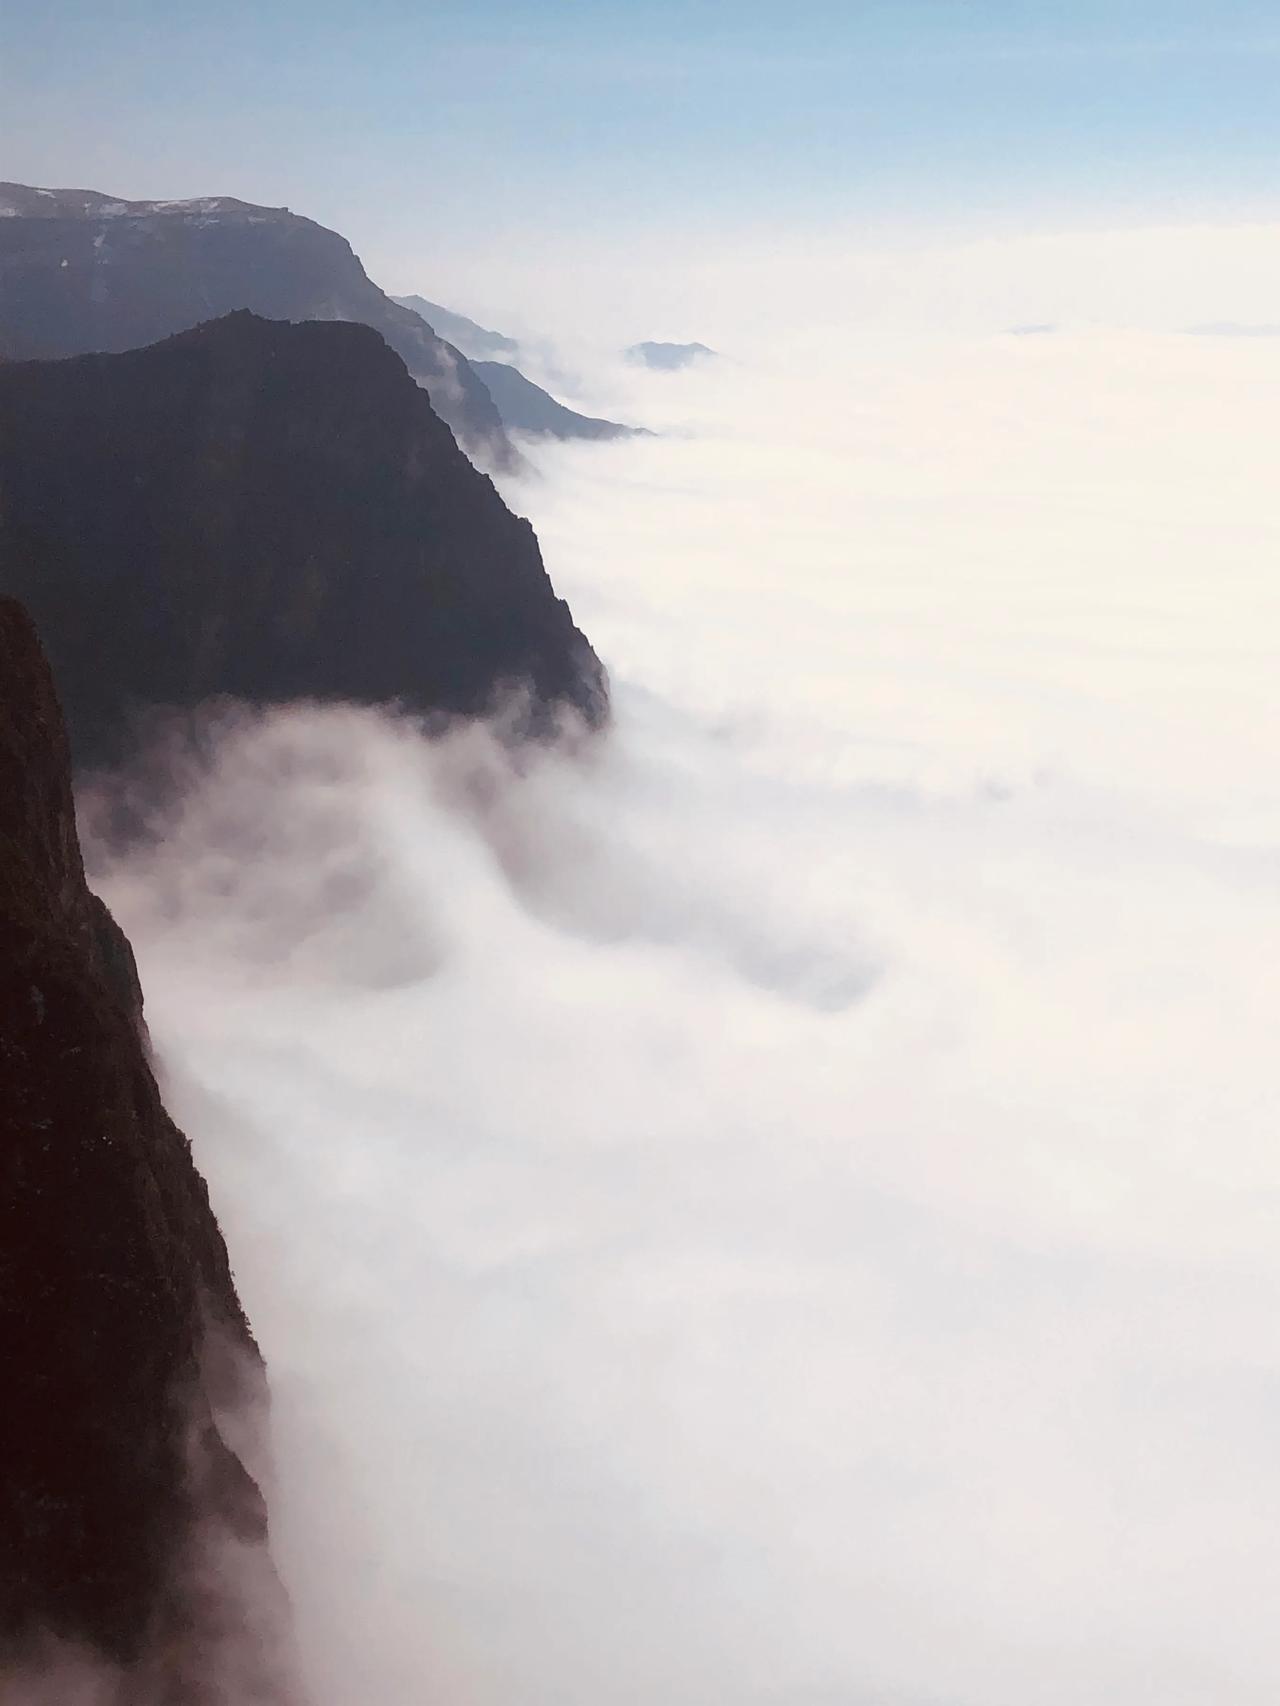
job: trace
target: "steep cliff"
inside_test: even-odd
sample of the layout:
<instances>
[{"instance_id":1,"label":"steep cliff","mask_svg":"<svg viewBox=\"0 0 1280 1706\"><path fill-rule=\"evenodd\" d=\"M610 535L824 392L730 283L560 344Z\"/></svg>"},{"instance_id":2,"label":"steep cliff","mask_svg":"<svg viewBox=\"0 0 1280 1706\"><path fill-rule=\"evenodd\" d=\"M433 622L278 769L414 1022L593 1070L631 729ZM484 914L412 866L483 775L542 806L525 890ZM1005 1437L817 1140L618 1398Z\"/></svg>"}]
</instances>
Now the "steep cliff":
<instances>
[{"instance_id":1,"label":"steep cliff","mask_svg":"<svg viewBox=\"0 0 1280 1706\"><path fill-rule=\"evenodd\" d=\"M73 1649L96 1670L98 1699L138 1706L215 1702L233 1679L247 1701L289 1699L275 1642L282 1604L265 1552L265 1513L258 1487L227 1439L254 1423L262 1369L234 1287L226 1249L186 1139L166 1115L148 1059L137 980L128 944L86 885L75 827L68 749L48 668L27 614L11 599L0 599L0 1270L0 1366L4 1371L0 1440L0 1698L24 1670L58 1668Z\"/></svg>"},{"instance_id":2,"label":"steep cliff","mask_svg":"<svg viewBox=\"0 0 1280 1706\"><path fill-rule=\"evenodd\" d=\"M47 190L0 182L0 357L16 360L130 350L240 308L274 319L355 321L376 328L429 393L434 407L468 449L496 467L514 466L517 460L489 395L459 351L436 335L418 314L387 297L371 280L344 237L286 209L255 206L226 196L184 201L128 202L87 190Z\"/></svg>"},{"instance_id":3,"label":"steep cliff","mask_svg":"<svg viewBox=\"0 0 1280 1706\"><path fill-rule=\"evenodd\" d=\"M32 612L50 656L78 762L113 758L126 746L130 716L139 706L191 706L222 694L260 704L310 698L402 703L421 711L479 713L508 685L531 693L535 722L566 705L597 723L607 714L603 671L548 580L532 528L506 508L490 481L469 463L399 359L368 327L351 324L281 324L240 312L140 351L0 366L0 590L20 597Z\"/></svg>"}]
</instances>

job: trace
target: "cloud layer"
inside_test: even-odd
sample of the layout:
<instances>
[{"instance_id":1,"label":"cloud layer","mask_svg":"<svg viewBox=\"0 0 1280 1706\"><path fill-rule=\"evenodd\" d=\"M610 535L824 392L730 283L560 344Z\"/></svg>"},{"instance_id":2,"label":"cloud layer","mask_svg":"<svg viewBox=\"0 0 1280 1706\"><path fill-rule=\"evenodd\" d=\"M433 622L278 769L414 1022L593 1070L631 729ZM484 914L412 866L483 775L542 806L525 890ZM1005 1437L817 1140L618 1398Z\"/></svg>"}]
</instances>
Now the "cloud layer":
<instances>
[{"instance_id":1,"label":"cloud layer","mask_svg":"<svg viewBox=\"0 0 1280 1706\"><path fill-rule=\"evenodd\" d=\"M1273 1017L1280 992L1280 810L1274 708L1277 621L1270 415L1280 357L1266 342L1077 334L1044 339L793 337L688 377L616 376L636 417L673 429L660 441L559 450L513 499L532 513L554 577L616 677L617 729L594 749L511 764L483 728L436 743L367 711L292 712L239 726L161 844L99 868L98 885L135 941L173 1105L209 1178L276 1393L278 1543L321 1706L445 1698L471 1706L773 1706L1199 1706L1275 1699L1277 1241Z\"/></svg>"}]
</instances>

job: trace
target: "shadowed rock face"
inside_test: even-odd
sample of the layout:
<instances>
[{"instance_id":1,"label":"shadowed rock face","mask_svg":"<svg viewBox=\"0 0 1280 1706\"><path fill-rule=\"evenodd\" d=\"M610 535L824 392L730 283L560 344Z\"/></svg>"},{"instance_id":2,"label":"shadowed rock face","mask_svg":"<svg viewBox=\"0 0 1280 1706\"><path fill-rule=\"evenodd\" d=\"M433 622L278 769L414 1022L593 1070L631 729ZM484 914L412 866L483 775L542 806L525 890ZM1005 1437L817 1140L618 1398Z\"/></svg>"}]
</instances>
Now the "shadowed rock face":
<instances>
[{"instance_id":1,"label":"shadowed rock face","mask_svg":"<svg viewBox=\"0 0 1280 1706\"><path fill-rule=\"evenodd\" d=\"M425 712L477 713L507 684L531 691L535 723L564 705L599 723L607 713L603 671L548 580L532 528L507 509L490 481L469 463L401 362L374 331L354 324L280 324L239 312L140 352L0 366L0 590L21 598L34 616L54 668L77 762L109 761L128 752L130 716L141 706L191 707L218 695L266 705L303 698L402 703Z\"/></svg>"},{"instance_id":2,"label":"shadowed rock face","mask_svg":"<svg viewBox=\"0 0 1280 1706\"><path fill-rule=\"evenodd\" d=\"M258 1486L223 1436L261 1402L261 1366L233 1284L226 1249L186 1139L166 1115L148 1059L138 984L128 943L86 885L75 826L68 749L50 674L29 618L14 601L0 598L0 1317L0 1464L0 1698L25 1668L58 1665L49 1649L70 1644L95 1665L97 1700L139 1706L213 1702L232 1672L252 1691L234 1697L275 1703L290 1699L261 1620L280 1618L284 1607L265 1552L265 1512Z\"/></svg>"},{"instance_id":3,"label":"shadowed rock face","mask_svg":"<svg viewBox=\"0 0 1280 1706\"><path fill-rule=\"evenodd\" d=\"M134 349L240 308L274 319L355 321L375 327L398 354L466 448L496 467L515 467L518 461L487 392L458 350L438 336L420 315L388 298L370 279L345 238L284 208L266 208L219 196L179 202L127 202L92 191L39 189L0 182L0 355L12 361Z\"/></svg>"}]
</instances>

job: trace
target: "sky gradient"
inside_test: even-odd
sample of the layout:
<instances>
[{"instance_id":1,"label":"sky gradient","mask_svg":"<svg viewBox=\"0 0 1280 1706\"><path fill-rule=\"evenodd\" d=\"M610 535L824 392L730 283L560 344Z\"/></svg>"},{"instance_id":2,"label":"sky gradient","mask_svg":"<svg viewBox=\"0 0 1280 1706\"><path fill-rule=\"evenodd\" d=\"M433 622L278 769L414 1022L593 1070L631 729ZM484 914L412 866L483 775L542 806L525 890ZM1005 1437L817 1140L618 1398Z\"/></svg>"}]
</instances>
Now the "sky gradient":
<instances>
[{"instance_id":1,"label":"sky gradient","mask_svg":"<svg viewBox=\"0 0 1280 1706\"><path fill-rule=\"evenodd\" d=\"M384 268L395 255L474 242L663 233L695 241L734 233L941 226L967 231L1266 218L1275 213L1280 31L1273 6L1181 4L840 4L814 0L782 8L752 0L576 0L573 4L502 0L426 6L388 0L362 5L174 5L155 0L57 1L10 10L0 77L5 123L3 174L27 182L94 187L133 197L228 193L305 212L344 231Z\"/></svg>"}]
</instances>

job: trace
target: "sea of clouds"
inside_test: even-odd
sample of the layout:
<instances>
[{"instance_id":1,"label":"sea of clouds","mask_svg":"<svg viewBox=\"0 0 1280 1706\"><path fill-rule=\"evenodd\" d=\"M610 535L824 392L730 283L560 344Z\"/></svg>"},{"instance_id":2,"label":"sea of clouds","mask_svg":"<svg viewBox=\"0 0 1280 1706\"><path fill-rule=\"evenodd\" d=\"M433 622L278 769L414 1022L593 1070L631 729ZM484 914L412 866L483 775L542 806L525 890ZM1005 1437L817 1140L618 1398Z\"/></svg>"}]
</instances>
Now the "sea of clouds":
<instances>
[{"instance_id":1,"label":"sea of clouds","mask_svg":"<svg viewBox=\"0 0 1280 1706\"><path fill-rule=\"evenodd\" d=\"M798 324L676 378L579 363L585 401L666 429L655 440L535 451L540 476L506 488L536 526L553 579L612 671L616 724L600 741L512 757L483 726L428 744L409 723L354 709L295 710L237 724L160 844L96 862L95 881L136 945L169 1100L208 1179L275 1395L274 1537L319 1706L1263 1706L1280 1690L1273 1589L1280 1571L1280 1209L1275 1024L1280 1005L1280 645L1274 423L1280 342L1090 328L1014 337L995 314L986 331Z\"/></svg>"}]
</instances>

